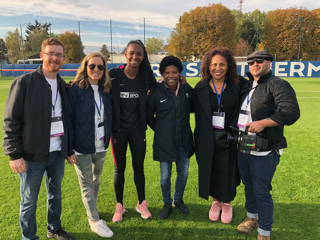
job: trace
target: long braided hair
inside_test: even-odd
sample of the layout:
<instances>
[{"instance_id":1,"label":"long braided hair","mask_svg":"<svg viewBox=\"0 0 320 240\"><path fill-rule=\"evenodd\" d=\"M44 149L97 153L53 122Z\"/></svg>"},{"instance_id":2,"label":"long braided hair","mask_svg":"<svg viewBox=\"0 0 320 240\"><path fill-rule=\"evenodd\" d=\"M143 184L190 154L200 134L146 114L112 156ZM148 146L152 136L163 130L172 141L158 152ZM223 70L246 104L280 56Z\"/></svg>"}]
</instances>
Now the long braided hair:
<instances>
[{"instance_id":1,"label":"long braided hair","mask_svg":"<svg viewBox=\"0 0 320 240\"><path fill-rule=\"evenodd\" d=\"M136 44L141 46L143 50L144 57L139 67L139 73L141 74L142 78L142 86L144 90L149 90L153 89L156 85L156 80L148 58L148 55L145 48L144 44L139 40L133 40L128 43L125 51L127 51L129 45L132 44Z\"/></svg>"}]
</instances>

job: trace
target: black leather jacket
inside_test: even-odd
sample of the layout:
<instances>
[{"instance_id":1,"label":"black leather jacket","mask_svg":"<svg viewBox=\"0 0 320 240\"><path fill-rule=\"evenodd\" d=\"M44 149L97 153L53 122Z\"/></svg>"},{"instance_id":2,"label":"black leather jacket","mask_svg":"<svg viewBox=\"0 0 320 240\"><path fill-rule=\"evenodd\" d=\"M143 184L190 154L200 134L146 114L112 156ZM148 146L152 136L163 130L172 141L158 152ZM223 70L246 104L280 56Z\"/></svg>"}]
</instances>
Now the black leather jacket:
<instances>
[{"instance_id":1,"label":"black leather jacket","mask_svg":"<svg viewBox=\"0 0 320 240\"><path fill-rule=\"evenodd\" d=\"M258 85L252 95L250 104L251 110L252 121L258 121L263 119L270 118L277 123L280 124L279 126L266 128L259 134L262 137L268 139L268 146L267 150L276 150L286 148L287 146L286 140L284 136L284 125L290 125L296 122L300 116L300 111L295 92L288 82L273 75L271 69L267 74L261 77L258 81ZM251 73L246 73L250 81L245 86L241 93L241 103L243 102L251 90L254 79Z\"/></svg>"}]
</instances>

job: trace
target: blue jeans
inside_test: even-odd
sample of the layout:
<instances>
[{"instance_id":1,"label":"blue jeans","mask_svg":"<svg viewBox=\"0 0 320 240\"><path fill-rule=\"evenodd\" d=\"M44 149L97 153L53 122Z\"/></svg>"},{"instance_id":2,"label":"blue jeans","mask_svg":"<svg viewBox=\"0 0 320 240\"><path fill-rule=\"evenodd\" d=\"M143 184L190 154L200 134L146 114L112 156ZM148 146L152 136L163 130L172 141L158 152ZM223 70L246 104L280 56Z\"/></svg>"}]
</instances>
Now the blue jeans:
<instances>
[{"instance_id":1,"label":"blue jeans","mask_svg":"<svg viewBox=\"0 0 320 240\"><path fill-rule=\"evenodd\" d=\"M242 181L245 186L245 190L246 202L245 206L247 210L247 216L253 218L259 217L258 224L259 224L258 231L260 235L266 236L270 236L272 231L273 215L273 211L274 207L271 193L272 187L271 182L277 166L280 160L280 156L274 151L265 156L255 156L250 154L240 153L239 150L237 154L238 160L238 164Z\"/></svg>"},{"instance_id":2,"label":"blue jeans","mask_svg":"<svg viewBox=\"0 0 320 240\"><path fill-rule=\"evenodd\" d=\"M91 222L99 220L99 216L96 205L98 197L99 190L100 184L100 177L102 173L104 162L105 162L106 152L99 152L94 154L90 154L76 155L77 162L74 166L78 176L79 183L81 190L82 200L86 210L88 218Z\"/></svg>"},{"instance_id":3,"label":"blue jeans","mask_svg":"<svg viewBox=\"0 0 320 240\"><path fill-rule=\"evenodd\" d=\"M26 168L26 172L22 173L19 173L20 181L20 193L21 197L20 210L20 225L22 233L22 239L27 240L40 239L36 234L37 230L36 221L36 214L37 202L43 175L45 175L46 186L47 190L47 231L54 231L61 228L61 222L60 220L62 203L62 195L61 186L64 173L65 163L65 159L61 158L61 151L56 151L48 154L46 160L42 162L25 161Z\"/></svg>"},{"instance_id":4,"label":"blue jeans","mask_svg":"<svg viewBox=\"0 0 320 240\"><path fill-rule=\"evenodd\" d=\"M182 200L184 192L185 187L187 182L188 176L189 163L189 159L186 154L185 148L183 146L179 146L178 148L177 146L177 154L176 166L177 176L175 185L174 200L175 201L177 201ZM161 160L160 164L161 176L161 186L164 204L172 204L171 191L171 180L172 162L162 162Z\"/></svg>"}]
</instances>

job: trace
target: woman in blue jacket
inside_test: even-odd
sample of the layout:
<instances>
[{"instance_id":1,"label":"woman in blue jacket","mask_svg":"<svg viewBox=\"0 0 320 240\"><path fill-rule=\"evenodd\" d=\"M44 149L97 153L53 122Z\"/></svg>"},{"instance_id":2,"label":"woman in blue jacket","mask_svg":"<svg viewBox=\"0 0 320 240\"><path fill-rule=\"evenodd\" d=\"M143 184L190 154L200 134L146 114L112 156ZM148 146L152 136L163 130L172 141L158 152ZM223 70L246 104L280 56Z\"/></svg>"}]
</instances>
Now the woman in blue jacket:
<instances>
[{"instance_id":1,"label":"woman in blue jacket","mask_svg":"<svg viewBox=\"0 0 320 240\"><path fill-rule=\"evenodd\" d=\"M112 237L113 233L107 226L105 221L99 218L99 216L96 205L97 201L100 183L100 178L105 160L107 147L108 148L111 131L112 121L112 108L110 92L111 86L110 78L107 69L105 60L100 52L94 52L86 56L83 60L77 72L76 77L68 91L69 116L70 122L70 132L74 154L67 159L70 164L74 164L78 177L82 196L82 200L87 212L88 219L91 230L102 237Z\"/></svg>"}]
</instances>

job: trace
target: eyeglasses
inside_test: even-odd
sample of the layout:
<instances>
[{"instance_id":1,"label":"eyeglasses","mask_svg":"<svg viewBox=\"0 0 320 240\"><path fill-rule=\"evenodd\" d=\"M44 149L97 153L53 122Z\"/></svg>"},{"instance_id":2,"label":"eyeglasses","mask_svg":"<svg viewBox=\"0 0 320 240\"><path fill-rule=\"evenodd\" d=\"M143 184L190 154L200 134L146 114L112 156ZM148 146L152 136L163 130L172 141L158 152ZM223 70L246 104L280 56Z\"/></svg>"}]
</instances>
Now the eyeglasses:
<instances>
[{"instance_id":1,"label":"eyeglasses","mask_svg":"<svg viewBox=\"0 0 320 240\"><path fill-rule=\"evenodd\" d=\"M96 66L97 66L100 71L103 71L105 68L105 66L103 65L89 64L88 67L90 70L94 70Z\"/></svg>"},{"instance_id":2,"label":"eyeglasses","mask_svg":"<svg viewBox=\"0 0 320 240\"><path fill-rule=\"evenodd\" d=\"M43 53L50 57L52 57L56 56L56 57L61 59L65 57L66 56L60 53L55 53L49 52L47 53L45 52Z\"/></svg>"},{"instance_id":3,"label":"eyeglasses","mask_svg":"<svg viewBox=\"0 0 320 240\"><path fill-rule=\"evenodd\" d=\"M247 60L247 64L250 66L251 66L256 62L259 64L264 63L262 62L266 59L262 58L257 58L259 59L251 60Z\"/></svg>"}]
</instances>

